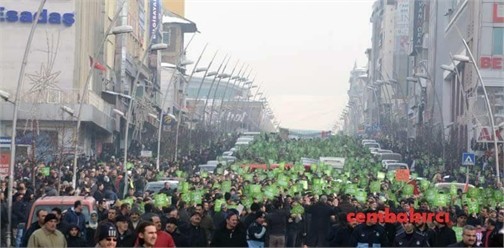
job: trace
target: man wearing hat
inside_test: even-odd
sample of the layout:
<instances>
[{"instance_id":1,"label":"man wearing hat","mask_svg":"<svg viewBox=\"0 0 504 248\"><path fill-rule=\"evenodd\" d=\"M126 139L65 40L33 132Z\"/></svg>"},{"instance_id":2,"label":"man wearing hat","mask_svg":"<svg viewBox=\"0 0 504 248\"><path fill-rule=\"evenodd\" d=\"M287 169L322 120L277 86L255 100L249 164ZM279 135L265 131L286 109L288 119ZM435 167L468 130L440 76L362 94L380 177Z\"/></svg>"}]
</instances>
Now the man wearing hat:
<instances>
[{"instance_id":1,"label":"man wearing hat","mask_svg":"<svg viewBox=\"0 0 504 248\"><path fill-rule=\"evenodd\" d=\"M50 213L45 216L44 221L44 225L39 229L34 232L29 238L27 247L67 247L67 243L64 235L56 228L58 220L55 214Z\"/></svg>"},{"instance_id":2,"label":"man wearing hat","mask_svg":"<svg viewBox=\"0 0 504 248\"><path fill-rule=\"evenodd\" d=\"M109 223L103 223L98 226L96 239L97 243L96 248L113 248L117 247L117 230L115 226L113 224Z\"/></svg>"},{"instance_id":3,"label":"man wearing hat","mask_svg":"<svg viewBox=\"0 0 504 248\"><path fill-rule=\"evenodd\" d=\"M117 247L133 247L135 242L136 236L136 234L129 227L129 221L127 217L123 215L119 215L116 219L116 228L117 226L118 236Z\"/></svg>"},{"instance_id":4,"label":"man wearing hat","mask_svg":"<svg viewBox=\"0 0 504 248\"><path fill-rule=\"evenodd\" d=\"M169 218L168 218L165 230L171 235L175 243L176 248L177 247L190 247L189 243L189 239L188 236L181 232L178 227L178 221L175 217L171 217Z\"/></svg>"},{"instance_id":5,"label":"man wearing hat","mask_svg":"<svg viewBox=\"0 0 504 248\"><path fill-rule=\"evenodd\" d=\"M254 214L255 220L253 223L251 223L247 230L247 242L249 247L264 247L266 230L265 214L261 211L258 211Z\"/></svg>"},{"instance_id":6,"label":"man wearing hat","mask_svg":"<svg viewBox=\"0 0 504 248\"><path fill-rule=\"evenodd\" d=\"M197 211L196 211L191 214L190 221L189 229L187 231L189 238L190 246L193 247L204 247L208 245L207 237L206 232L200 225L202 217L201 213Z\"/></svg>"}]
</instances>

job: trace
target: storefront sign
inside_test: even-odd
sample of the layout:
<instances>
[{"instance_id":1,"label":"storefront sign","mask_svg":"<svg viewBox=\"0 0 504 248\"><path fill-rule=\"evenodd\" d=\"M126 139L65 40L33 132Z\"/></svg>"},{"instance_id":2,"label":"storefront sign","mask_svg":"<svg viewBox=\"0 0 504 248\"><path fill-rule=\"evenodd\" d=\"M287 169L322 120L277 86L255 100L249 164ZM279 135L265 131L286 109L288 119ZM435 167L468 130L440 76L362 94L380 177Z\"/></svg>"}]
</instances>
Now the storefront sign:
<instances>
[{"instance_id":1,"label":"storefront sign","mask_svg":"<svg viewBox=\"0 0 504 248\"><path fill-rule=\"evenodd\" d=\"M64 13L50 12L45 8L40 15L38 21L39 24L46 24L63 25L68 27L72 26L75 22L75 17L74 13ZM0 22L15 23L19 22L22 23L33 23L35 18L36 12L25 11L11 10L7 9L4 7L0 7Z\"/></svg>"},{"instance_id":2,"label":"storefront sign","mask_svg":"<svg viewBox=\"0 0 504 248\"><path fill-rule=\"evenodd\" d=\"M480 68L483 69L499 69L499 70L503 69L503 57L501 56L481 56L480 59Z\"/></svg>"},{"instance_id":3,"label":"storefront sign","mask_svg":"<svg viewBox=\"0 0 504 248\"><path fill-rule=\"evenodd\" d=\"M483 127L479 127L477 130L477 142L487 142L485 143L493 142L493 136L491 130L492 130L491 127L485 126ZM504 143L504 140L500 130L496 130L495 133L495 137L497 137L497 142L500 143Z\"/></svg>"}]
</instances>

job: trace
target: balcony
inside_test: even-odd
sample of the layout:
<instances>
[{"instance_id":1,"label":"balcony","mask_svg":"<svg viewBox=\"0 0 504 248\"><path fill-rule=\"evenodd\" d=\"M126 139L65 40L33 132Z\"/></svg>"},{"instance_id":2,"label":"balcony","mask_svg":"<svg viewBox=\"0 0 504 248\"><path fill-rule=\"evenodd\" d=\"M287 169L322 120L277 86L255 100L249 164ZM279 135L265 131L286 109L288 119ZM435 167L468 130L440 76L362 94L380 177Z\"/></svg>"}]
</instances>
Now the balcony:
<instances>
[{"instance_id":1,"label":"balcony","mask_svg":"<svg viewBox=\"0 0 504 248\"><path fill-rule=\"evenodd\" d=\"M112 106L104 101L102 98L92 91L88 91L88 93L84 99L82 99L80 90L69 90L52 89L38 92L28 92L30 91L21 92L19 104L19 120L36 119L42 121L53 121L70 120L70 118L64 115L60 109L63 104L73 109L77 112L79 107L80 100L84 101L84 105L82 110L81 119L84 122L90 122L107 131L112 132L114 125L114 120L111 116L112 110ZM6 102L0 102L0 112L2 113L0 120L6 120L11 121L13 109L13 104ZM14 95L15 90L11 89L2 89Z\"/></svg>"}]
</instances>

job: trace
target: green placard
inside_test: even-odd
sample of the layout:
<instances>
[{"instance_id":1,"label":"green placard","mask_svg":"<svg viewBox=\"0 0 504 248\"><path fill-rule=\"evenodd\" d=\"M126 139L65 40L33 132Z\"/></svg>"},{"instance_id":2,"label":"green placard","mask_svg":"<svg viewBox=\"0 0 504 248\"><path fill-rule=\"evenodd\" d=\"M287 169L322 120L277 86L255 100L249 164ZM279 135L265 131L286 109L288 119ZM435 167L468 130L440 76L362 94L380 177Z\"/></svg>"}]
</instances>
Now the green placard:
<instances>
[{"instance_id":1,"label":"green placard","mask_svg":"<svg viewBox=\"0 0 504 248\"><path fill-rule=\"evenodd\" d=\"M372 182L371 182L370 186L370 190L372 193L376 193L381 191L381 183L378 181L374 181Z\"/></svg>"},{"instance_id":2,"label":"green placard","mask_svg":"<svg viewBox=\"0 0 504 248\"><path fill-rule=\"evenodd\" d=\"M386 174L383 172L377 172L377 177L380 181L381 180L385 179Z\"/></svg>"},{"instance_id":3,"label":"green placard","mask_svg":"<svg viewBox=\"0 0 504 248\"><path fill-rule=\"evenodd\" d=\"M50 167L43 167L42 170L42 174L45 176L49 176L50 172Z\"/></svg>"},{"instance_id":4,"label":"green placard","mask_svg":"<svg viewBox=\"0 0 504 248\"><path fill-rule=\"evenodd\" d=\"M221 189L223 193L226 193L231 191L231 181L227 180L228 181L223 181L221 185Z\"/></svg>"},{"instance_id":5,"label":"green placard","mask_svg":"<svg viewBox=\"0 0 504 248\"><path fill-rule=\"evenodd\" d=\"M463 229L462 227L453 226L452 228L455 233L457 242L458 242L462 241L462 237Z\"/></svg>"},{"instance_id":6,"label":"green placard","mask_svg":"<svg viewBox=\"0 0 504 248\"><path fill-rule=\"evenodd\" d=\"M216 212L220 212L221 210L222 205L226 203L225 202L223 199L217 199L216 201L215 199L214 207L214 211Z\"/></svg>"}]
</instances>

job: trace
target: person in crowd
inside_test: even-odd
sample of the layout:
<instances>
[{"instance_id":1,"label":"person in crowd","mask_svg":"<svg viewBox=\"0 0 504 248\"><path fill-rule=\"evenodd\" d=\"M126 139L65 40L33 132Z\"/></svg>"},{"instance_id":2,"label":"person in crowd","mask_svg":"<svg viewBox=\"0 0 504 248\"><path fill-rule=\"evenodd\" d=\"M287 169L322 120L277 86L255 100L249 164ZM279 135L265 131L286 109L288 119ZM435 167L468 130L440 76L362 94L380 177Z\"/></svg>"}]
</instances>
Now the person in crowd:
<instances>
[{"instance_id":1,"label":"person in crowd","mask_svg":"<svg viewBox=\"0 0 504 248\"><path fill-rule=\"evenodd\" d=\"M257 216L256 215L257 212L260 211L260 203L255 202L253 203L252 203L250 207L250 211L245 217L243 220L243 222L244 226L248 228L250 225L250 224L254 223Z\"/></svg>"},{"instance_id":2,"label":"person in crowd","mask_svg":"<svg viewBox=\"0 0 504 248\"><path fill-rule=\"evenodd\" d=\"M5 201L5 194L4 192L6 188L6 183L3 181L1 181L2 186L0 188L0 239L0 247L7 247L6 239L3 237L6 237L8 222L9 222L8 217L7 204Z\"/></svg>"},{"instance_id":3,"label":"person in crowd","mask_svg":"<svg viewBox=\"0 0 504 248\"><path fill-rule=\"evenodd\" d=\"M407 223L402 223L402 227L404 231L398 234L395 238L393 242L393 246L396 247L428 247L430 246L428 242L427 237L415 231L415 226L410 222L405 222Z\"/></svg>"},{"instance_id":4,"label":"person in crowd","mask_svg":"<svg viewBox=\"0 0 504 248\"><path fill-rule=\"evenodd\" d=\"M165 230L171 235L175 243L176 248L177 247L190 247L189 242L189 237L178 229L178 221L176 218L170 217L167 221L166 228Z\"/></svg>"},{"instance_id":5,"label":"person in crowd","mask_svg":"<svg viewBox=\"0 0 504 248\"><path fill-rule=\"evenodd\" d=\"M175 247L175 244L173 239L170 234L169 234L161 229L161 225L162 226L160 217L157 215L153 215L148 223L152 223L156 228L157 233L156 237L157 237L155 242L154 247ZM138 234L140 234L139 231Z\"/></svg>"},{"instance_id":6,"label":"person in crowd","mask_svg":"<svg viewBox=\"0 0 504 248\"><path fill-rule=\"evenodd\" d=\"M136 234L129 227L129 221L127 217L123 215L121 215L116 218L117 238L117 247L133 247L135 243L136 238Z\"/></svg>"},{"instance_id":7,"label":"person in crowd","mask_svg":"<svg viewBox=\"0 0 504 248\"><path fill-rule=\"evenodd\" d=\"M204 229L206 235L207 245L209 244L209 241L211 241L212 235L215 230L212 217L210 216L208 211L204 209L204 204L209 204L205 202L206 203L202 204L197 204L194 210L195 212L199 213L201 217L201 221L199 225L200 227Z\"/></svg>"},{"instance_id":8,"label":"person in crowd","mask_svg":"<svg viewBox=\"0 0 504 248\"><path fill-rule=\"evenodd\" d=\"M304 224L304 219L303 214L297 213L291 213L287 221L286 247L299 247L301 244L300 239L301 233L303 229ZM294 197L293 201L290 204L292 205L291 208L295 207L300 204L301 198L299 197Z\"/></svg>"},{"instance_id":9,"label":"person in crowd","mask_svg":"<svg viewBox=\"0 0 504 248\"><path fill-rule=\"evenodd\" d=\"M113 224L105 222L107 223L99 224L99 225L97 229L96 238L95 240L96 244L95 248L113 248L117 247L117 230L116 228Z\"/></svg>"},{"instance_id":10,"label":"person in crowd","mask_svg":"<svg viewBox=\"0 0 504 248\"><path fill-rule=\"evenodd\" d=\"M427 238L427 239L429 246L433 246L435 243L436 238L436 234L434 230L430 228L429 227L427 223L421 220L414 223L416 232L420 233L422 235ZM427 211L421 209L417 212L422 213L429 213L431 212L427 210Z\"/></svg>"},{"instance_id":11,"label":"person in crowd","mask_svg":"<svg viewBox=\"0 0 504 248\"><path fill-rule=\"evenodd\" d=\"M66 239L63 233L56 229L57 223L57 216L51 213L46 215L44 219L43 226L37 230L33 232L33 233L29 238L28 242L27 247L33 248L42 247L67 247Z\"/></svg>"},{"instance_id":12,"label":"person in crowd","mask_svg":"<svg viewBox=\"0 0 504 248\"><path fill-rule=\"evenodd\" d=\"M78 226L74 224L67 226L66 239L68 247L87 247L87 242L80 234L80 230Z\"/></svg>"},{"instance_id":13,"label":"person in crowd","mask_svg":"<svg viewBox=\"0 0 504 248\"><path fill-rule=\"evenodd\" d=\"M112 207L107 210L107 218L104 220L100 222L100 224L107 223L112 223L110 224L115 225L116 220L118 212L118 209L116 207Z\"/></svg>"},{"instance_id":14,"label":"person in crowd","mask_svg":"<svg viewBox=\"0 0 504 248\"><path fill-rule=\"evenodd\" d=\"M217 247L247 247L248 245L246 241L246 231L239 225L239 221L238 214L230 210L229 210L226 217L225 221L219 226L214 234L213 239L210 246Z\"/></svg>"},{"instance_id":15,"label":"person in crowd","mask_svg":"<svg viewBox=\"0 0 504 248\"><path fill-rule=\"evenodd\" d=\"M356 221L353 225L347 221L347 213L342 212L338 214L338 223L332 226L330 234L329 233L328 240L329 246L334 247L349 247L352 245L348 242L350 241L349 237L351 237Z\"/></svg>"},{"instance_id":16,"label":"person in crowd","mask_svg":"<svg viewBox=\"0 0 504 248\"><path fill-rule=\"evenodd\" d=\"M62 218L63 218L62 211L60 208L56 207L54 207L51 211L51 213L55 214L57 217L58 221L57 228L60 232L65 233L67 233L67 228L68 230L69 226Z\"/></svg>"},{"instance_id":17,"label":"person in crowd","mask_svg":"<svg viewBox=\"0 0 504 248\"><path fill-rule=\"evenodd\" d=\"M68 209L64 217L63 221L70 225L74 224L78 226L81 231L81 235L87 236L86 235L86 226L85 228L86 222L85 217L82 213L83 208L82 203L80 200L78 200L74 202L74 206L73 207Z\"/></svg>"},{"instance_id":18,"label":"person in crowd","mask_svg":"<svg viewBox=\"0 0 504 248\"><path fill-rule=\"evenodd\" d=\"M120 207L120 211L118 215L120 216L121 215L129 218L130 214L131 207L129 203L122 203Z\"/></svg>"},{"instance_id":19,"label":"person in crowd","mask_svg":"<svg viewBox=\"0 0 504 248\"><path fill-rule=\"evenodd\" d=\"M350 238L349 244L353 247L384 247L388 246L389 242L384 229L381 225L377 225L376 219L368 218L365 223L360 224L355 227ZM377 211L369 210L365 212L367 216L368 213L375 213Z\"/></svg>"},{"instance_id":20,"label":"person in crowd","mask_svg":"<svg viewBox=\"0 0 504 248\"><path fill-rule=\"evenodd\" d=\"M96 200L97 202L97 211L96 209L98 216L98 220L99 222L106 219L107 217L107 209L108 209L107 205L107 201L104 199L100 199L102 200Z\"/></svg>"},{"instance_id":21,"label":"person in crowd","mask_svg":"<svg viewBox=\"0 0 504 248\"><path fill-rule=\"evenodd\" d=\"M311 218L309 230L307 234L306 241L307 246L312 246L327 247L327 235L330 229L331 225L331 217L336 215L336 213L334 208L327 204L328 199L326 195L322 195L317 203L306 208L307 213L311 214ZM319 231L323 229L325 231Z\"/></svg>"},{"instance_id":22,"label":"person in crowd","mask_svg":"<svg viewBox=\"0 0 504 248\"><path fill-rule=\"evenodd\" d=\"M283 208L281 200L277 199L274 199L272 204L273 208L266 216L266 221L268 225L269 237L269 242L268 247L285 247L285 239L287 227L287 220L290 214Z\"/></svg>"},{"instance_id":23,"label":"person in crowd","mask_svg":"<svg viewBox=\"0 0 504 248\"><path fill-rule=\"evenodd\" d=\"M99 224L98 219L98 214L96 211L92 211L90 214L90 219L86 224L86 236L85 236L89 246L93 248L96 244L95 237L96 231L98 227Z\"/></svg>"},{"instance_id":24,"label":"person in crowd","mask_svg":"<svg viewBox=\"0 0 504 248\"><path fill-rule=\"evenodd\" d=\"M261 248L265 247L266 229L267 224L265 220L266 216L264 212L260 211L256 211L255 214L255 221L250 224L247 230L247 239L248 247L251 248Z\"/></svg>"},{"instance_id":25,"label":"person in crowd","mask_svg":"<svg viewBox=\"0 0 504 248\"><path fill-rule=\"evenodd\" d=\"M137 230L138 236L138 243L139 244L134 247L154 248L157 241L157 235L158 233L157 228L155 224L151 222L146 221L141 223L140 223Z\"/></svg>"},{"instance_id":26,"label":"person in crowd","mask_svg":"<svg viewBox=\"0 0 504 248\"><path fill-rule=\"evenodd\" d=\"M24 232L24 238L23 236L21 247L25 247L28 245L28 241L32 234L37 230L44 226L44 222L45 218L48 214L48 212L47 211L43 209L40 209L36 211L35 214L37 217L37 221L32 223L28 229Z\"/></svg>"},{"instance_id":27,"label":"person in crowd","mask_svg":"<svg viewBox=\"0 0 504 248\"><path fill-rule=\"evenodd\" d=\"M475 227L470 225L463 226L462 241L448 245L448 247L477 247L476 244L476 229Z\"/></svg>"},{"instance_id":28,"label":"person in crowd","mask_svg":"<svg viewBox=\"0 0 504 248\"><path fill-rule=\"evenodd\" d=\"M190 221L189 230L188 228L187 233L189 240L189 245L192 247L204 247L208 246L207 235L205 231L200 225L202 217L200 213L196 211L191 214Z\"/></svg>"},{"instance_id":29,"label":"person in crowd","mask_svg":"<svg viewBox=\"0 0 504 248\"><path fill-rule=\"evenodd\" d=\"M138 208L132 208L131 212L130 213L130 229L135 230L136 230L137 227L141 220L140 217L140 210L139 212Z\"/></svg>"},{"instance_id":30,"label":"person in crowd","mask_svg":"<svg viewBox=\"0 0 504 248\"><path fill-rule=\"evenodd\" d=\"M435 222L435 226L436 226L434 230L435 232L435 241L433 245L433 247L445 247L456 242L456 236L454 231L449 227L446 224L442 223Z\"/></svg>"}]
</instances>

